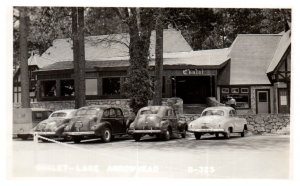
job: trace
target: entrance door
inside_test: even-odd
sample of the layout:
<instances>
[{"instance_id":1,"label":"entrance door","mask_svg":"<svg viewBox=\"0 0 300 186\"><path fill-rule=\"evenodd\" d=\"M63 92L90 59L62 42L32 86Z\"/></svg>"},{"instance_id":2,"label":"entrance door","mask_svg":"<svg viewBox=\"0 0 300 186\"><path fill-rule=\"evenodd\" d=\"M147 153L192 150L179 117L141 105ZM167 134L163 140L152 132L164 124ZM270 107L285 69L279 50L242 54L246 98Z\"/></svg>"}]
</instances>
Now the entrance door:
<instances>
[{"instance_id":1,"label":"entrance door","mask_svg":"<svg viewBox=\"0 0 300 186\"><path fill-rule=\"evenodd\" d=\"M278 89L278 112L281 113L289 113L289 108L288 97L288 93L287 89Z\"/></svg>"},{"instance_id":2,"label":"entrance door","mask_svg":"<svg viewBox=\"0 0 300 186\"><path fill-rule=\"evenodd\" d=\"M206 98L210 96L214 96L212 81L209 76L177 76L176 79L176 95L174 95L183 99L184 104L202 104L206 103Z\"/></svg>"},{"instance_id":3,"label":"entrance door","mask_svg":"<svg viewBox=\"0 0 300 186\"><path fill-rule=\"evenodd\" d=\"M270 107L269 90L258 90L256 91L257 113L270 113Z\"/></svg>"}]
</instances>

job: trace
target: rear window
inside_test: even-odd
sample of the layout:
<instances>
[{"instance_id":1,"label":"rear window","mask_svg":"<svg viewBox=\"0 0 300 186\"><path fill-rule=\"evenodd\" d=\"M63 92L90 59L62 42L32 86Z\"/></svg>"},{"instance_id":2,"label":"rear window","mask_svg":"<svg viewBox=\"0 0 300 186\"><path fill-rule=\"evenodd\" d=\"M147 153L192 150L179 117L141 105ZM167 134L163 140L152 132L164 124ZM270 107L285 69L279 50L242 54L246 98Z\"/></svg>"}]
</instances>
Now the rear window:
<instances>
[{"instance_id":1,"label":"rear window","mask_svg":"<svg viewBox=\"0 0 300 186\"><path fill-rule=\"evenodd\" d=\"M224 111L220 110L206 110L208 111L204 111L202 114L202 116L208 116L213 115L224 116Z\"/></svg>"},{"instance_id":2,"label":"rear window","mask_svg":"<svg viewBox=\"0 0 300 186\"><path fill-rule=\"evenodd\" d=\"M142 115L145 114L157 114L158 112L158 110L144 110L143 111L142 110L140 114Z\"/></svg>"},{"instance_id":3,"label":"rear window","mask_svg":"<svg viewBox=\"0 0 300 186\"><path fill-rule=\"evenodd\" d=\"M50 116L51 118L56 117L65 117L68 115L66 113L62 112L57 112L55 113L54 113Z\"/></svg>"}]
</instances>

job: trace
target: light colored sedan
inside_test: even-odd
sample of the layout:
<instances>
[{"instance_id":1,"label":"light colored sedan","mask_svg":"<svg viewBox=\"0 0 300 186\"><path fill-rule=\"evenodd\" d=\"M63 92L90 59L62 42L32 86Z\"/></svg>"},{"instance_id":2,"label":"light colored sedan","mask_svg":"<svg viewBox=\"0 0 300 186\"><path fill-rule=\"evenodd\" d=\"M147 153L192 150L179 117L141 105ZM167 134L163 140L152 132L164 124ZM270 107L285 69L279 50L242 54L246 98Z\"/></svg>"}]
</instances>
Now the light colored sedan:
<instances>
[{"instance_id":1,"label":"light colored sedan","mask_svg":"<svg viewBox=\"0 0 300 186\"><path fill-rule=\"evenodd\" d=\"M201 138L201 135L208 133L211 134L215 134L217 138L221 133L227 139L229 139L231 134L234 133L240 133L241 137L244 137L245 132L247 129L247 123L246 119L237 117L236 115L236 111L232 107L228 107L223 106L219 107L209 107L204 110L199 118L189 123L188 127L188 131L194 133L195 137L197 140Z\"/></svg>"},{"instance_id":2,"label":"light colored sedan","mask_svg":"<svg viewBox=\"0 0 300 186\"><path fill-rule=\"evenodd\" d=\"M41 136L49 138L59 138L64 137L63 135L64 129L69 122L72 117L73 119L76 109L68 109L66 110L59 110L54 112L50 115L48 119L41 121L37 126L33 128L33 132Z\"/></svg>"}]
</instances>

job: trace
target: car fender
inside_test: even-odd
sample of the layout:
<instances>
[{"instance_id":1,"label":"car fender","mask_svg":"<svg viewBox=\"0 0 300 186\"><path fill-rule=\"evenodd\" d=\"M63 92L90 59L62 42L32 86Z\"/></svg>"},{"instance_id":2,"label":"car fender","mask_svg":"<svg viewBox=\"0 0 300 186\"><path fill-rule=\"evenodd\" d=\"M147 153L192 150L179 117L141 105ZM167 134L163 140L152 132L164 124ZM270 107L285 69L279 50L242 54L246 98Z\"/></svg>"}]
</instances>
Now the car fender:
<instances>
[{"instance_id":1,"label":"car fender","mask_svg":"<svg viewBox=\"0 0 300 186\"><path fill-rule=\"evenodd\" d=\"M110 123L106 121L107 122L102 122L96 125L97 126L94 131L95 131L96 134L101 134L101 132L105 127L109 127L112 131L112 127Z\"/></svg>"},{"instance_id":2,"label":"car fender","mask_svg":"<svg viewBox=\"0 0 300 186\"><path fill-rule=\"evenodd\" d=\"M187 123L182 121L178 121L178 129L180 132L186 130L187 130Z\"/></svg>"},{"instance_id":3,"label":"car fender","mask_svg":"<svg viewBox=\"0 0 300 186\"><path fill-rule=\"evenodd\" d=\"M225 121L221 123L220 122L221 128L222 128L226 131L228 131L228 127L229 129L231 127L234 131L234 124L230 121L226 120L228 121Z\"/></svg>"},{"instance_id":4,"label":"car fender","mask_svg":"<svg viewBox=\"0 0 300 186\"><path fill-rule=\"evenodd\" d=\"M168 120L165 120L161 121L161 129L163 130L167 130L170 125L169 121Z\"/></svg>"}]
</instances>

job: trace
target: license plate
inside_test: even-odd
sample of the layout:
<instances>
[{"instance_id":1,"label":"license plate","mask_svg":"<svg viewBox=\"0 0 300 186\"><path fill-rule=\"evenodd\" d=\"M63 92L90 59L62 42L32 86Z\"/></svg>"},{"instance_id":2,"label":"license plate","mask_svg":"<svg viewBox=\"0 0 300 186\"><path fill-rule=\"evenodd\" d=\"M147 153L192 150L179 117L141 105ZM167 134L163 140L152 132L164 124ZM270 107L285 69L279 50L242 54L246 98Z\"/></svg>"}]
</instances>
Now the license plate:
<instances>
[{"instance_id":1,"label":"license plate","mask_svg":"<svg viewBox=\"0 0 300 186\"><path fill-rule=\"evenodd\" d=\"M209 127L205 126L200 127L203 129L209 129Z\"/></svg>"}]
</instances>

